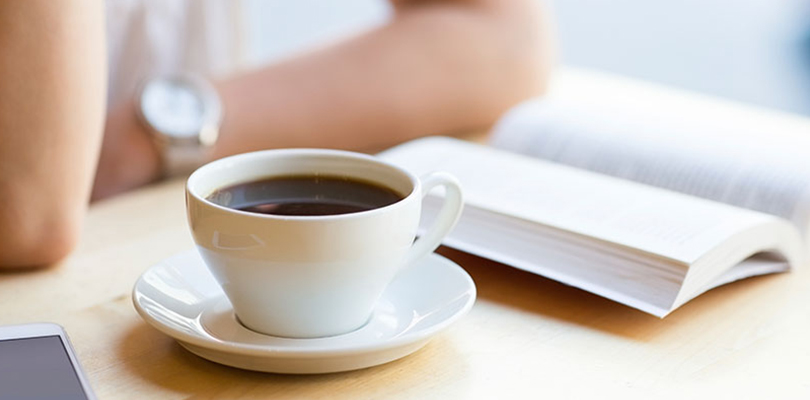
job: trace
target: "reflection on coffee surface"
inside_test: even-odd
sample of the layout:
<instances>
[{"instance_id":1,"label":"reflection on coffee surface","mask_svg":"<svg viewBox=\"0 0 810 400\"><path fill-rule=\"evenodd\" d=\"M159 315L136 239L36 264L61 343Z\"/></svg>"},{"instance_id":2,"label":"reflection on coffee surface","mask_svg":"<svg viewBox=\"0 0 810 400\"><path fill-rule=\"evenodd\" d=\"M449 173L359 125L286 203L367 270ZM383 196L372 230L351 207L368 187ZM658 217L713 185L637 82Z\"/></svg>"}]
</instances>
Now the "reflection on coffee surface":
<instances>
[{"instance_id":1,"label":"reflection on coffee surface","mask_svg":"<svg viewBox=\"0 0 810 400\"><path fill-rule=\"evenodd\" d=\"M318 216L344 214L365 211L386 206L403 199L402 195L391 189L371 182L345 177L313 175L286 176L272 177L235 185L217 190L206 198L210 201L219 205L243 211L266 214L293 216Z\"/></svg>"}]
</instances>

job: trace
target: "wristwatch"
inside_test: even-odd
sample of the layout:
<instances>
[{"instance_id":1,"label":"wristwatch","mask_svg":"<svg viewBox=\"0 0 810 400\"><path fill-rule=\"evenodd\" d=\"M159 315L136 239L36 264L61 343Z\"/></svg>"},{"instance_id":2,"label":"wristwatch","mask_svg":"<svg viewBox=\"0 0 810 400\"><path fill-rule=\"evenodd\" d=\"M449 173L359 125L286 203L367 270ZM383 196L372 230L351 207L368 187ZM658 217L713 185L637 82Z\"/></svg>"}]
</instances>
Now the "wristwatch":
<instances>
[{"instance_id":1,"label":"wristwatch","mask_svg":"<svg viewBox=\"0 0 810 400\"><path fill-rule=\"evenodd\" d=\"M138 92L136 108L141 122L147 128L161 156L162 163L161 170L164 178L189 174L208 160L212 148L218 139L223 113L220 97L210 82L197 75L184 73L157 77L147 80Z\"/></svg>"}]
</instances>

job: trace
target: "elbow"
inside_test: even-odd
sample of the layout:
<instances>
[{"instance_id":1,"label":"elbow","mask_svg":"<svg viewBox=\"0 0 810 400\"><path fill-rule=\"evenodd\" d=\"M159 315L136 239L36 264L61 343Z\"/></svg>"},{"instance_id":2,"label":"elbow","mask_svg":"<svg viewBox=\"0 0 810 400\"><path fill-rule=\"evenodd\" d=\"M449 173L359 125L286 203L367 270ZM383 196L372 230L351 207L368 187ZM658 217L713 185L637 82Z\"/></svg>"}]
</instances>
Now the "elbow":
<instances>
[{"instance_id":1,"label":"elbow","mask_svg":"<svg viewBox=\"0 0 810 400\"><path fill-rule=\"evenodd\" d=\"M543 7L543 3L535 0L519 0L507 2L498 2L499 9L490 12L493 29L501 44L500 66L502 79L500 85L504 102L511 106L518 102L547 93L553 68L556 62L556 50L551 16L547 8Z\"/></svg>"},{"instance_id":2,"label":"elbow","mask_svg":"<svg viewBox=\"0 0 810 400\"><path fill-rule=\"evenodd\" d=\"M553 67L557 59L550 16L540 1L532 0L479 0L476 7L467 7L465 22L458 31L463 35L456 43L472 44L472 48L468 48L465 56L455 69L469 71L469 75L461 75L458 79L463 80L478 95L465 97L473 104L476 126L487 126L493 123L512 107L521 102L545 94L548 90Z\"/></svg>"},{"instance_id":3,"label":"elbow","mask_svg":"<svg viewBox=\"0 0 810 400\"><path fill-rule=\"evenodd\" d=\"M9 224L4 219L0 224L0 269L26 269L47 267L58 263L68 256L77 245L79 236L79 224L73 220L56 218L56 220L43 221L39 223Z\"/></svg>"}]
</instances>

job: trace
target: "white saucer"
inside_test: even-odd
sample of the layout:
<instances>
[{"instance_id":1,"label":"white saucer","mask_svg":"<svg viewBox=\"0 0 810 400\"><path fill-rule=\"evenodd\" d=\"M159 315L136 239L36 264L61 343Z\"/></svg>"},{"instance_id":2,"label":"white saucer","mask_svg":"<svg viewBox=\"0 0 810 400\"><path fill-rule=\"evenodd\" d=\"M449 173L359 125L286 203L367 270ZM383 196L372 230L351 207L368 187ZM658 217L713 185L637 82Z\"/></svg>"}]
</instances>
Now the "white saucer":
<instances>
[{"instance_id":1,"label":"white saucer","mask_svg":"<svg viewBox=\"0 0 810 400\"><path fill-rule=\"evenodd\" d=\"M364 327L347 334L318 339L289 339L259 334L242 326L237 320L230 303L203 263L197 252L193 250L173 256L148 269L137 281L133 290L133 301L136 309L147 323L177 340L184 347L193 353L215 362L243 369L281 373L322 373L352 370L378 365L409 355L422 347L435 335L469 311L476 297L475 285L470 277L461 267L440 255L432 254L391 283L378 303L370 320Z\"/></svg>"}]
</instances>

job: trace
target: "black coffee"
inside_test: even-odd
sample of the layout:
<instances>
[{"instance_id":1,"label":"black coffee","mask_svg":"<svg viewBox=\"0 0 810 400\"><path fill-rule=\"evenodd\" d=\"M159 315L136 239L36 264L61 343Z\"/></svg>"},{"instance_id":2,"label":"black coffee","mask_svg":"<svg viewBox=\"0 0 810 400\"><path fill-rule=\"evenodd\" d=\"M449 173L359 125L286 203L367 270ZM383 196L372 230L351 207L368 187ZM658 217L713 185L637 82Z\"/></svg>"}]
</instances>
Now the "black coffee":
<instances>
[{"instance_id":1,"label":"black coffee","mask_svg":"<svg viewBox=\"0 0 810 400\"><path fill-rule=\"evenodd\" d=\"M231 186L216 191L206 198L216 204L243 211L266 214L293 216L316 216L344 214L365 211L386 206L401 200L403 196L389 188L365 181L345 177L310 175L273 177Z\"/></svg>"}]
</instances>

